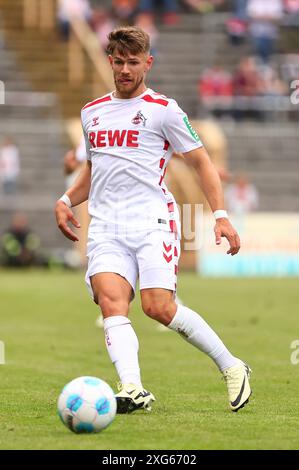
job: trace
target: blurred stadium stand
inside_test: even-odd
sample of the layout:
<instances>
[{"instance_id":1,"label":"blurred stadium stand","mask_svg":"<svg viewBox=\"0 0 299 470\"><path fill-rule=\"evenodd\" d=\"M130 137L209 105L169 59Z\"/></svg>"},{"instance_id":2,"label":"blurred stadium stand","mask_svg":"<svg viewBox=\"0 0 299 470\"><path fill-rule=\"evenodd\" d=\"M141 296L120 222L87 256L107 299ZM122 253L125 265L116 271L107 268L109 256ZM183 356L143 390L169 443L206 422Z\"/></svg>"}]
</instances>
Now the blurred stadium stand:
<instances>
[{"instance_id":1,"label":"blurred stadium stand","mask_svg":"<svg viewBox=\"0 0 299 470\"><path fill-rule=\"evenodd\" d=\"M22 23L22 2L5 2L11 4L11 9L4 9L1 4L2 30L2 38L0 52L0 60L1 80L5 86L5 104L0 106L0 140L5 134L13 137L20 149L21 161L21 173L17 195L9 196L0 195L0 226L1 232L8 226L12 213L21 209L27 213L34 229L39 233L43 240L43 244L48 247L55 247L60 243L65 244L49 220L53 219L53 205L56 197L63 189L63 178L61 170L61 155L65 148L66 142L63 122L60 115L60 105L55 93L43 92L38 92L38 87L31 81L19 60L17 44L27 53L31 43L27 41L24 34L22 42L20 41L23 30ZM13 42L12 37L15 31L19 33L19 41Z\"/></svg>"},{"instance_id":2,"label":"blurred stadium stand","mask_svg":"<svg viewBox=\"0 0 299 470\"><path fill-rule=\"evenodd\" d=\"M159 28L160 35L157 62L156 67L149 77L149 84L169 96L174 96L178 101L183 109L193 118L198 115L198 80L202 72L207 68L215 64L224 65L231 68L237 64L240 58L248 53L249 47L246 43L238 48L233 48L228 44L225 26L225 21L229 18L229 13L217 13L202 16L194 13L188 14L182 14L179 24L174 26L162 25Z\"/></svg>"},{"instance_id":3,"label":"blurred stadium stand","mask_svg":"<svg viewBox=\"0 0 299 470\"><path fill-rule=\"evenodd\" d=\"M109 69L104 60L105 56L89 26L77 21L73 22L70 42L63 41L58 33L56 22L56 0L0 0L1 21L0 26L0 79L5 85L5 105L0 106L0 135L12 134L21 150L21 177L18 197L7 199L0 197L0 229L2 231L12 211L19 208L30 212L30 221L46 246L53 247L68 246L66 242L56 229L53 218L53 202L64 190L64 178L62 172L62 161L65 151L77 141L78 120L81 107L88 101L109 91L113 85ZM230 71L236 68L242 58L250 53L250 44L246 41L234 48L228 40L226 24L231 14L229 7L232 2L223 2L229 6L216 13L201 14L182 7L182 1L180 19L176 24L168 25L156 20L159 37L156 48L156 63L148 79L149 86L176 99L193 120L204 142L205 138L196 120L204 115L198 95L198 80L203 70L216 64ZM298 104L292 104L287 94L281 108L272 109L259 121L252 119L239 122L230 117L219 120L228 141L228 167L233 172L245 171L260 192L260 211L299 211L299 183L298 160L299 137L298 128ZM295 63L298 50L298 29L295 24L291 28L282 26L278 50L273 57L274 64L285 74L294 66L293 78L299 77ZM199 202L199 196L189 193L185 196L188 201ZM286 66L285 53L292 54L295 61ZM111 8L111 1L100 2L101 7ZM91 2L92 6L100 5L96 0Z\"/></svg>"},{"instance_id":4,"label":"blurred stadium stand","mask_svg":"<svg viewBox=\"0 0 299 470\"><path fill-rule=\"evenodd\" d=\"M299 208L299 177L298 173L299 163L298 147L299 143L298 123L274 123L268 122L260 124L252 122L247 122L230 126L225 124L223 128L228 139L228 145L230 150L229 167L232 172L246 172L259 190L260 198L259 210L277 212L281 211L298 212Z\"/></svg>"}]
</instances>

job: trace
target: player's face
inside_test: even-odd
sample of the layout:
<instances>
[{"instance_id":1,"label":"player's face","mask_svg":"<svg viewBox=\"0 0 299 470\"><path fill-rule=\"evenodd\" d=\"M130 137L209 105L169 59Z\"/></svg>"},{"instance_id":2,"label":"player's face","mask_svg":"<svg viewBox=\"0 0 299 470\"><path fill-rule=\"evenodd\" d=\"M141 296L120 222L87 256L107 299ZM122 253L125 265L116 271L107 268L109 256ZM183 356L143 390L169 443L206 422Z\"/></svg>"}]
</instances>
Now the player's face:
<instances>
[{"instance_id":1,"label":"player's face","mask_svg":"<svg viewBox=\"0 0 299 470\"><path fill-rule=\"evenodd\" d=\"M143 53L135 55L129 54L125 56L122 55L116 50L112 56L109 56L109 60L113 71L117 95L121 98L132 98L142 93L146 87L144 82L146 74L150 69L153 61L153 57Z\"/></svg>"}]
</instances>

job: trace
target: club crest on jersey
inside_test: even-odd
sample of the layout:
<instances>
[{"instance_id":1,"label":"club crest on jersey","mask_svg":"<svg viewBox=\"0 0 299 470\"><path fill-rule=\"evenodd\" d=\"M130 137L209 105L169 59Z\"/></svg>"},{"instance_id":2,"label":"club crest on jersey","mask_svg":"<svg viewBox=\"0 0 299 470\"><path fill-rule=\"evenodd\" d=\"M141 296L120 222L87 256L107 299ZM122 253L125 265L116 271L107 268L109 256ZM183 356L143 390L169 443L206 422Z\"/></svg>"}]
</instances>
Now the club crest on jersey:
<instances>
[{"instance_id":1,"label":"club crest on jersey","mask_svg":"<svg viewBox=\"0 0 299 470\"><path fill-rule=\"evenodd\" d=\"M144 116L141 111L138 111L136 115L132 120L131 122L136 125L140 124L142 123L144 127L146 124L146 120L147 120Z\"/></svg>"},{"instance_id":2,"label":"club crest on jersey","mask_svg":"<svg viewBox=\"0 0 299 470\"><path fill-rule=\"evenodd\" d=\"M92 127L97 126L99 123L99 117L95 117L94 119L93 117L93 122Z\"/></svg>"}]
</instances>

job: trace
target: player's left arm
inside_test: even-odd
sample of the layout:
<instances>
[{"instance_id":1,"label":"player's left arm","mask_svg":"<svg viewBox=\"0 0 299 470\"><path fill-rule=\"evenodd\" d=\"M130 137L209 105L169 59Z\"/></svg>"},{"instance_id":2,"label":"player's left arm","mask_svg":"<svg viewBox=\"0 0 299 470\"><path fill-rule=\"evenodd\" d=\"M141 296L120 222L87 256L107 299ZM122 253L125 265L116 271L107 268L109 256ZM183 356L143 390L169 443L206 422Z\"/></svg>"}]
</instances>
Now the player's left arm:
<instances>
[{"instance_id":1,"label":"player's left arm","mask_svg":"<svg viewBox=\"0 0 299 470\"><path fill-rule=\"evenodd\" d=\"M224 210L224 197L221 182L218 173L207 152L204 147L200 147L185 153L184 154L186 162L192 166L196 171L199 177L201 188L213 212L220 209ZM221 237L224 237L228 240L230 247L226 254L236 255L240 249L240 239L238 234L232 225L228 218L218 218L216 222L214 230L216 239L216 243L218 246L221 242Z\"/></svg>"}]
</instances>

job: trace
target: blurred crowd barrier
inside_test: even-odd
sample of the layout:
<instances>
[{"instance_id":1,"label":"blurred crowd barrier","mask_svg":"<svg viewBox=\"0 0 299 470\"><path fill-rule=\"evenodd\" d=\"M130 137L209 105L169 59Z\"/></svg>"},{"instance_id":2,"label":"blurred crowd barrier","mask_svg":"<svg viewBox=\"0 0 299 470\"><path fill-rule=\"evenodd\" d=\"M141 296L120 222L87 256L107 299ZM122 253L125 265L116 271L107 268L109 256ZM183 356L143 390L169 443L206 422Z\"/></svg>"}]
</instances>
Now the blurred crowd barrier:
<instances>
[{"instance_id":1,"label":"blurred crowd barrier","mask_svg":"<svg viewBox=\"0 0 299 470\"><path fill-rule=\"evenodd\" d=\"M226 241L224 240L220 246L215 246L213 232L214 221L209 215L205 214L204 218L198 222L201 232L202 244L197 252L197 270L202 276L209 277L256 277L261 276L286 277L299 275L299 215L295 213L261 213L237 214L231 218L240 235L241 241L241 250L237 256L231 257L226 254Z\"/></svg>"}]
</instances>

